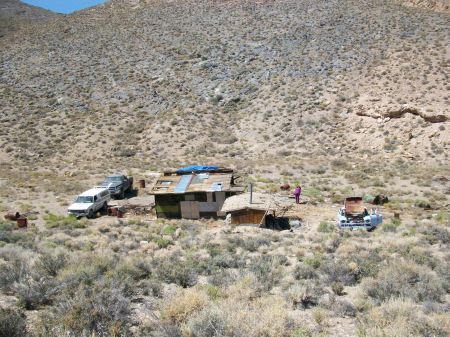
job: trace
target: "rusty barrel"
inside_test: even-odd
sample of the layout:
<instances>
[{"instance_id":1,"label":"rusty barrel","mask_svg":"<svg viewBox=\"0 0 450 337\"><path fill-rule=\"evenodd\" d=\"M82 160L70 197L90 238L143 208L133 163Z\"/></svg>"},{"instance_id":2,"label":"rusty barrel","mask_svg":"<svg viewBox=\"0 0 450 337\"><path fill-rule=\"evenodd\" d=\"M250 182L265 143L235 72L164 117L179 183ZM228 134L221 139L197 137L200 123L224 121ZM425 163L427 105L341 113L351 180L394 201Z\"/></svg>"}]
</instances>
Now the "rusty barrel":
<instances>
[{"instance_id":1,"label":"rusty barrel","mask_svg":"<svg viewBox=\"0 0 450 337\"><path fill-rule=\"evenodd\" d=\"M142 180L139 180L139 187L142 189L144 189L146 185L146 183L144 179L140 179Z\"/></svg>"},{"instance_id":2,"label":"rusty barrel","mask_svg":"<svg viewBox=\"0 0 450 337\"><path fill-rule=\"evenodd\" d=\"M117 218L123 218L124 213L123 210L119 209L117 209Z\"/></svg>"},{"instance_id":3,"label":"rusty barrel","mask_svg":"<svg viewBox=\"0 0 450 337\"><path fill-rule=\"evenodd\" d=\"M23 228L27 227L27 218L23 217L19 217L16 221L17 221L17 224L19 228Z\"/></svg>"},{"instance_id":4,"label":"rusty barrel","mask_svg":"<svg viewBox=\"0 0 450 337\"><path fill-rule=\"evenodd\" d=\"M281 190L286 191L290 189L290 185L287 183L285 183L281 185L280 188Z\"/></svg>"},{"instance_id":5,"label":"rusty barrel","mask_svg":"<svg viewBox=\"0 0 450 337\"><path fill-rule=\"evenodd\" d=\"M4 215L4 218L7 220L13 220L13 221L17 220L20 216L19 212L14 212L10 211L8 212Z\"/></svg>"},{"instance_id":6,"label":"rusty barrel","mask_svg":"<svg viewBox=\"0 0 450 337\"><path fill-rule=\"evenodd\" d=\"M117 216L118 209L116 208L118 207L109 207L108 212L109 215L113 216Z\"/></svg>"}]
</instances>

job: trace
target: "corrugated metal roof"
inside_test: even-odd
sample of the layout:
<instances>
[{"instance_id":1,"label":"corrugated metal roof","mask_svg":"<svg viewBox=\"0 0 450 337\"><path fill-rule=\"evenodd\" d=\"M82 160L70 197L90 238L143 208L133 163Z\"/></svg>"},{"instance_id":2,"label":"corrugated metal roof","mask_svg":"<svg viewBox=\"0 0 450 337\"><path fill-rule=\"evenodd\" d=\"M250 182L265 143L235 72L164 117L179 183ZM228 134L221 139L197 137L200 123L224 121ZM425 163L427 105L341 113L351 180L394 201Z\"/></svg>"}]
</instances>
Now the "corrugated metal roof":
<instances>
[{"instance_id":1,"label":"corrugated metal roof","mask_svg":"<svg viewBox=\"0 0 450 337\"><path fill-rule=\"evenodd\" d=\"M151 194L179 194L193 192L198 192L233 191L234 186L230 185L234 174L230 173L213 173L205 173L185 175L166 175L159 178L151 190Z\"/></svg>"}]
</instances>

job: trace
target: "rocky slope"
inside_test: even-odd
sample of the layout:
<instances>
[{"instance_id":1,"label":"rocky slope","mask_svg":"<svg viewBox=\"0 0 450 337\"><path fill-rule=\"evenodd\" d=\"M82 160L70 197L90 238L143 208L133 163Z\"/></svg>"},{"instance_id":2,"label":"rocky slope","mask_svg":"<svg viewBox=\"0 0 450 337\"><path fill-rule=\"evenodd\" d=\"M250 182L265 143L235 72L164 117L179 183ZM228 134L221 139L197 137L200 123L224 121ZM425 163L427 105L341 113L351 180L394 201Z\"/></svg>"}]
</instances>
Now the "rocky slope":
<instances>
[{"instance_id":1,"label":"rocky slope","mask_svg":"<svg viewBox=\"0 0 450 337\"><path fill-rule=\"evenodd\" d=\"M27 5L20 2L16 0L0 0L0 37L4 37L10 32L18 30L21 27L31 22L40 22L48 20L52 18L56 17L56 15L43 9Z\"/></svg>"},{"instance_id":2,"label":"rocky slope","mask_svg":"<svg viewBox=\"0 0 450 337\"><path fill-rule=\"evenodd\" d=\"M238 164L245 160L271 166L276 158L283 163L301 157L304 162L329 161L340 156L358 158L369 155L386 162L399 158L434 158L435 162L448 163L449 137L449 13L433 12L401 6L389 1L345 1L279 0L266 2L250 1L205 1L113 1L105 5L68 15L44 15L22 24L22 20L9 19L21 29L7 30L1 38L0 104L1 108L0 157L20 165L49 163L71 167L83 165L94 167L98 165L169 166L184 162L214 161L226 164Z\"/></svg>"}]
</instances>

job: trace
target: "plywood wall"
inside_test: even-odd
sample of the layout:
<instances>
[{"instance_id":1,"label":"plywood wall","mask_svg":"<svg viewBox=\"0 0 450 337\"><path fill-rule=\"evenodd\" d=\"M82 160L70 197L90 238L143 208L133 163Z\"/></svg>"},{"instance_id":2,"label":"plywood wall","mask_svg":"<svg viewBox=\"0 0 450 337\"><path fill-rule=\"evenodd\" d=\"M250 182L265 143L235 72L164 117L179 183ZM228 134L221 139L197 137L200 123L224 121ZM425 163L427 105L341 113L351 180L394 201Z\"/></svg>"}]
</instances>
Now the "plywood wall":
<instances>
[{"instance_id":1,"label":"plywood wall","mask_svg":"<svg viewBox=\"0 0 450 337\"><path fill-rule=\"evenodd\" d=\"M238 225L243 224L260 224L265 214L265 211L259 210L245 210L241 211L231 212L231 223L234 224Z\"/></svg>"}]
</instances>

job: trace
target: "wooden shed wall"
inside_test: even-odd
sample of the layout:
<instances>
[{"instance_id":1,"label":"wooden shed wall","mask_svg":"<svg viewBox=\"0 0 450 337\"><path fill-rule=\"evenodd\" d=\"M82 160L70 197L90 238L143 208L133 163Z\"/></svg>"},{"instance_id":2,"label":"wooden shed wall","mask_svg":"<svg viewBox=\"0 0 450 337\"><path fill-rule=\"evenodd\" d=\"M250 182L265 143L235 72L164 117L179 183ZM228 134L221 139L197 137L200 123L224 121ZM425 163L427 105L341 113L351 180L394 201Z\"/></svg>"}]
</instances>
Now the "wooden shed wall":
<instances>
[{"instance_id":1,"label":"wooden shed wall","mask_svg":"<svg viewBox=\"0 0 450 337\"><path fill-rule=\"evenodd\" d=\"M265 214L265 211L261 210L242 210L238 211L235 211L231 212L231 223L236 225L245 224L260 224Z\"/></svg>"}]
</instances>

